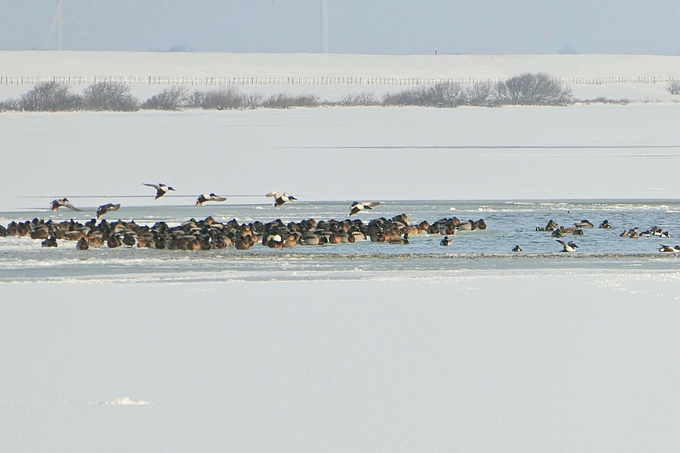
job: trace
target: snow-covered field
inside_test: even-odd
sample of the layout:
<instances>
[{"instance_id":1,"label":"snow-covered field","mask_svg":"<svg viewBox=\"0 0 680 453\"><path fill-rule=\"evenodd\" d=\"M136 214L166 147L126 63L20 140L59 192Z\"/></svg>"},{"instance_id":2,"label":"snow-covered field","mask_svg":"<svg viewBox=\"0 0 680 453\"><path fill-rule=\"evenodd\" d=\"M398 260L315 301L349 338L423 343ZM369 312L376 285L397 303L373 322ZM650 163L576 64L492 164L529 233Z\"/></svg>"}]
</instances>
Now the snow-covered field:
<instances>
[{"instance_id":1,"label":"snow-covered field","mask_svg":"<svg viewBox=\"0 0 680 453\"><path fill-rule=\"evenodd\" d=\"M288 452L384 452L440 451L499 452L675 452L680 441L679 341L680 295L677 271L563 269L530 271L461 271L439 275L418 271L350 281L167 283L10 283L0 285L0 450L11 452L182 452L191 451ZM53 198L67 196L78 205L96 205L122 195L128 204L149 204L147 182L168 182L190 199L164 198L157 203L185 203L203 191L227 194L233 203L248 203L273 190L286 190L306 200L399 199L591 199L680 198L680 181L674 176L679 147L680 106L664 89L665 83L574 85L593 94L582 96L660 100L626 105L579 105L563 108L327 108L278 111L1 114L0 212L47 206ZM496 57L392 57L0 52L1 76L99 75L258 76L443 77L504 77L539 69L557 77L667 77L680 75L680 57L556 56ZM355 86L263 87L280 91L306 88L336 95ZM0 99L26 91L31 85L0 85Z\"/></svg>"}]
</instances>

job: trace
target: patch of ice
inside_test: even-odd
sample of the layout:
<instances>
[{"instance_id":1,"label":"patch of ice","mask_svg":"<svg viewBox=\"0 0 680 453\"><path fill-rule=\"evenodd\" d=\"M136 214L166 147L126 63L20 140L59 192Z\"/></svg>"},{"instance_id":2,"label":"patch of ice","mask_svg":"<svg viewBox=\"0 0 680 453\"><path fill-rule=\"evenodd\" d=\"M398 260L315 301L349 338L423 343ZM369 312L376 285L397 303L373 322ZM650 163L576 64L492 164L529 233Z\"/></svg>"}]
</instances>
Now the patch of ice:
<instances>
[{"instance_id":1,"label":"patch of ice","mask_svg":"<svg viewBox=\"0 0 680 453\"><path fill-rule=\"evenodd\" d=\"M111 401L99 402L98 405L119 405L132 406L147 405L151 405L152 403L148 401L142 400L134 400L127 396L119 397Z\"/></svg>"}]
</instances>

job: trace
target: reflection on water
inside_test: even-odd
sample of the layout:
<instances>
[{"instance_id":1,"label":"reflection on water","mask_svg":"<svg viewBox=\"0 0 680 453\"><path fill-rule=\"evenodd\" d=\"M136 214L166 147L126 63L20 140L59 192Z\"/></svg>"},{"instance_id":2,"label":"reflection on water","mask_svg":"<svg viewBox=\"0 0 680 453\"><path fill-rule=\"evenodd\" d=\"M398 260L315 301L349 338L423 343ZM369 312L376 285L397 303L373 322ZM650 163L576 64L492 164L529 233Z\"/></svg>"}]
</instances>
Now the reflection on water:
<instances>
[{"instance_id":1,"label":"reflection on water","mask_svg":"<svg viewBox=\"0 0 680 453\"><path fill-rule=\"evenodd\" d=\"M291 280L323 278L374 278L407 277L412 274L436 276L462 269L493 270L497 269L612 268L666 269L678 267L680 255L658 252L660 244L676 245L675 236L680 235L680 203L672 200L592 201L387 201L358 217L366 222L372 218L409 214L411 224L455 216L462 220L484 219L488 227L482 231L456 231L451 247L440 247L441 236L424 234L411 237L411 244L405 245L366 242L319 246L300 246L289 249L271 249L258 245L247 251L229 249L193 252L130 248L77 250L73 242L61 241L58 248L41 248L40 241L23 238L0 238L0 282L84 279L112 281L178 281L208 279ZM346 219L349 213L349 202L292 202L276 209L269 205L234 205L123 207L107 220L134 220L139 224L151 224L162 220L173 226L191 218L200 219L210 216L223 223L234 218L242 223L280 219L287 222L313 218L317 220ZM567 227L587 218L596 228L584 229L584 236L565 235L564 239L575 241L579 247L576 253L561 253L562 247L550 233L536 231L536 227L545 226L550 219ZM95 209L74 212L62 210L58 211L33 211L0 213L0 224L35 218L86 221L93 217ZM670 233L671 238L643 237L636 239L618 237L622 231L637 227L642 231L657 226ZM597 229L605 218L613 229ZM515 245L520 245L523 251L519 253L510 252Z\"/></svg>"}]
</instances>

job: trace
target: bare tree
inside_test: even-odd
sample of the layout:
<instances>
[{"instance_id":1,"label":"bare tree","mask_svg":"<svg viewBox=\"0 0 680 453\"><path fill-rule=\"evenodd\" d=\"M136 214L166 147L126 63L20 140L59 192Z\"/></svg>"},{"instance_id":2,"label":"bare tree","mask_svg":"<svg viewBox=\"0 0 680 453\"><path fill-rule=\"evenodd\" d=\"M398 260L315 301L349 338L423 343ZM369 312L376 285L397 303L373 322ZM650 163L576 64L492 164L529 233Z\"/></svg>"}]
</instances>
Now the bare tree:
<instances>
[{"instance_id":1,"label":"bare tree","mask_svg":"<svg viewBox=\"0 0 680 453\"><path fill-rule=\"evenodd\" d=\"M130 92L131 90L129 86L118 82L98 82L87 87L83 93L83 107L88 110L105 111L136 111L139 107L139 102Z\"/></svg>"},{"instance_id":2,"label":"bare tree","mask_svg":"<svg viewBox=\"0 0 680 453\"><path fill-rule=\"evenodd\" d=\"M77 110L81 104L81 98L77 95L70 92L70 86L59 82L52 81L48 82L43 82L38 84L28 92L22 95L18 103L21 110L28 111L70 111Z\"/></svg>"},{"instance_id":3,"label":"bare tree","mask_svg":"<svg viewBox=\"0 0 680 453\"><path fill-rule=\"evenodd\" d=\"M673 80L668 83L667 91L671 94L676 95L680 94L680 80Z\"/></svg>"},{"instance_id":4,"label":"bare tree","mask_svg":"<svg viewBox=\"0 0 680 453\"><path fill-rule=\"evenodd\" d=\"M143 103L141 107L143 109L170 110L179 110L187 105L188 99L186 87L172 87L164 90L160 93L153 96Z\"/></svg>"},{"instance_id":5,"label":"bare tree","mask_svg":"<svg viewBox=\"0 0 680 453\"><path fill-rule=\"evenodd\" d=\"M506 80L507 81L497 83L496 88L496 101L501 104L524 105L567 105L573 103L573 97L570 89L562 86L562 84L545 73L525 73Z\"/></svg>"}]
</instances>

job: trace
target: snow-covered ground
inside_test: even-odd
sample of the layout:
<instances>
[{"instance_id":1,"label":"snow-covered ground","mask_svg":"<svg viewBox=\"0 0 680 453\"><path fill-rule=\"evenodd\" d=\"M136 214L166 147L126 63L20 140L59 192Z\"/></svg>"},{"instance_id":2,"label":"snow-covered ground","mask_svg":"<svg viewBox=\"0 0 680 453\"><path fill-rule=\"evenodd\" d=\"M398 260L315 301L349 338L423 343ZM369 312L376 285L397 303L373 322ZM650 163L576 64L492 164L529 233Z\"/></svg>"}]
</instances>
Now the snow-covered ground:
<instances>
[{"instance_id":1,"label":"snow-covered ground","mask_svg":"<svg viewBox=\"0 0 680 453\"><path fill-rule=\"evenodd\" d=\"M677 451L680 395L678 272L635 270L453 271L442 276L419 272L355 281L94 284L68 282L0 285L0 450L15 452L184 452L188 451L291 452L382 452L442 451L497 452L596 451L600 452ZM628 105L579 105L563 108L327 108L275 111L0 114L0 212L47 205L54 198L99 195L143 196L126 203L148 204L149 192L142 182L165 182L190 195L211 191L232 196L287 190L307 200L395 199L626 198L680 198L680 182L674 176L679 151L680 105L664 94L664 83L574 85L576 96L662 100ZM556 77L664 77L680 75L680 57L552 56L500 57L373 57L302 55L156 54L0 52L1 76L103 75L256 76L441 77L505 77L526 71L545 71ZM242 89L309 90L335 95L354 86L270 86ZM24 93L31 85L0 85L0 98ZM138 93L159 87L137 85Z\"/></svg>"}]
</instances>

